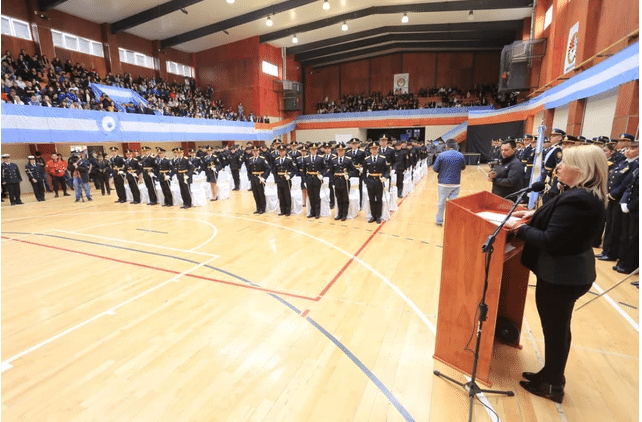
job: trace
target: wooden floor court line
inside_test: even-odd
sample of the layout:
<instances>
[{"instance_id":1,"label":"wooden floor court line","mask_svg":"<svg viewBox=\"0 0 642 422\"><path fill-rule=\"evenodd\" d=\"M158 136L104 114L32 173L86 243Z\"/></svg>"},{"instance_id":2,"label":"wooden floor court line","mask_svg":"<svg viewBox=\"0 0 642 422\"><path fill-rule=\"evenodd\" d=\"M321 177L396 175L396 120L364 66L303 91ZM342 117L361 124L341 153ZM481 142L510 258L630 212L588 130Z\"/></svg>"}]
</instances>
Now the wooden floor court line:
<instances>
[{"instance_id":1,"label":"wooden floor court line","mask_svg":"<svg viewBox=\"0 0 642 422\"><path fill-rule=\"evenodd\" d=\"M181 272L177 271L161 268L135 262L122 260L110 257L50 245L29 241L22 239L15 239L3 236L1 238L19 242L48 248L87 256L95 258L107 260L123 264L136 266L149 269L178 275ZM307 300L316 301L316 299L310 297L261 287L256 285L240 284L228 281L190 274L184 274L184 276L232 286L245 288L255 290ZM150 252L140 251L128 248L120 248L131 250L137 252L150 253L156 255L162 255ZM87 242L102 246L119 247L110 245L95 243L97 242ZM66 238L59 236L51 236L67 240L75 240L71 238ZM192 263L198 262L185 259L174 257ZM217 258L215 256L209 259L212 260ZM172 257L168 255L161 256Z\"/></svg>"}]
</instances>

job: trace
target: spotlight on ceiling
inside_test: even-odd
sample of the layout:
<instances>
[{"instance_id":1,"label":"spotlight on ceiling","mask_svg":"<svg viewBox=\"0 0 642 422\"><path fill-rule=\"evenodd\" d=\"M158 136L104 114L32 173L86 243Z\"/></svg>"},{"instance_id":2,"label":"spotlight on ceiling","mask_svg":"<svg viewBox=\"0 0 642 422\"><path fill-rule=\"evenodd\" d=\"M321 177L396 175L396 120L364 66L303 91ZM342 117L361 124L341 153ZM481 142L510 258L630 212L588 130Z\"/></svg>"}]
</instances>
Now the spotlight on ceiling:
<instances>
[{"instance_id":1,"label":"spotlight on ceiling","mask_svg":"<svg viewBox=\"0 0 642 422\"><path fill-rule=\"evenodd\" d=\"M296 35L297 34L295 34L292 39L292 43L296 44L297 42L298 44L298 39Z\"/></svg>"},{"instance_id":2,"label":"spotlight on ceiling","mask_svg":"<svg viewBox=\"0 0 642 422\"><path fill-rule=\"evenodd\" d=\"M228 4L233 4L235 0L226 0Z\"/></svg>"},{"instance_id":3,"label":"spotlight on ceiling","mask_svg":"<svg viewBox=\"0 0 642 422\"><path fill-rule=\"evenodd\" d=\"M404 12L402 19L401 18L402 23L408 23L409 19L406 12L405 14Z\"/></svg>"},{"instance_id":4,"label":"spotlight on ceiling","mask_svg":"<svg viewBox=\"0 0 642 422\"><path fill-rule=\"evenodd\" d=\"M329 10L330 8L329 0L324 0L323 6L323 10Z\"/></svg>"},{"instance_id":5,"label":"spotlight on ceiling","mask_svg":"<svg viewBox=\"0 0 642 422\"><path fill-rule=\"evenodd\" d=\"M343 22L345 23L343 23L341 28L343 32L344 31L348 31L348 26L346 21Z\"/></svg>"},{"instance_id":6,"label":"spotlight on ceiling","mask_svg":"<svg viewBox=\"0 0 642 422\"><path fill-rule=\"evenodd\" d=\"M266 22L266 25L270 27L273 26L273 22L271 16L268 15Z\"/></svg>"},{"instance_id":7,"label":"spotlight on ceiling","mask_svg":"<svg viewBox=\"0 0 642 422\"><path fill-rule=\"evenodd\" d=\"M475 19L475 17L473 11L474 10L470 10L468 14L468 20L471 21Z\"/></svg>"}]
</instances>

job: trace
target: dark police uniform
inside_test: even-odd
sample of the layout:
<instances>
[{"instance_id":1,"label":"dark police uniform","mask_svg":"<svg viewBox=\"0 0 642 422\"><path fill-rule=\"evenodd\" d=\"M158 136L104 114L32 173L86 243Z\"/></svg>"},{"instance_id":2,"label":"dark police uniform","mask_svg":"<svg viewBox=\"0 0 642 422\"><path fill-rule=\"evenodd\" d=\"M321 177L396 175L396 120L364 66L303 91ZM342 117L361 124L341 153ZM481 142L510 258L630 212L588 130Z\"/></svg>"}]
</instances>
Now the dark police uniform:
<instances>
[{"instance_id":1,"label":"dark police uniform","mask_svg":"<svg viewBox=\"0 0 642 422\"><path fill-rule=\"evenodd\" d=\"M287 155L283 157L277 157L274 162L273 171L277 187L277 191L280 207L280 213L277 215L283 215L290 216L291 212L291 178L296 174L297 169L293 159ZM285 150L285 146L280 146L279 149Z\"/></svg>"},{"instance_id":2,"label":"dark police uniform","mask_svg":"<svg viewBox=\"0 0 642 422\"><path fill-rule=\"evenodd\" d=\"M329 204L331 209L333 209L335 205L335 195L333 183L329 183ZM327 153L323 155L324 163L325 168L327 169L330 167L331 161L337 156L331 152ZM325 144L326 149L329 148L328 144Z\"/></svg>"},{"instance_id":3,"label":"dark police uniform","mask_svg":"<svg viewBox=\"0 0 642 422\"><path fill-rule=\"evenodd\" d=\"M182 209L189 208L192 206L192 198L188 182L191 178L194 168L192 162L187 158L183 156L179 157L175 157L173 163L174 171L176 174L180 189L183 204ZM182 148L177 148L177 151L182 151Z\"/></svg>"},{"instance_id":4,"label":"dark police uniform","mask_svg":"<svg viewBox=\"0 0 642 422\"><path fill-rule=\"evenodd\" d=\"M140 160L140 164L142 168L143 180L147 188L150 202L149 201L148 205L156 205L158 201L154 182L151 175L155 175L156 165L156 161L155 157L150 154L142 156ZM142 149L148 152L151 148L149 147L143 147Z\"/></svg>"},{"instance_id":5,"label":"dark police uniform","mask_svg":"<svg viewBox=\"0 0 642 422\"><path fill-rule=\"evenodd\" d=\"M109 177L111 172L111 168L110 161L105 159L101 160L98 159L93 169L95 169L94 180L97 186L97 190L99 189L104 196L106 191L108 195L111 193L111 189L109 181Z\"/></svg>"},{"instance_id":6,"label":"dark police uniform","mask_svg":"<svg viewBox=\"0 0 642 422\"><path fill-rule=\"evenodd\" d=\"M123 178L125 164L125 160L122 156L117 155L110 157L110 159L115 188L118 198L117 202L122 203L126 202L126 193L124 185L124 176ZM111 146L110 150L114 151L118 149Z\"/></svg>"},{"instance_id":7,"label":"dark police uniform","mask_svg":"<svg viewBox=\"0 0 642 422\"><path fill-rule=\"evenodd\" d=\"M1 167L2 183L6 188L8 193L11 205L23 204L20 197L20 183L22 178L17 165L14 163L9 163L3 162ZM10 158L8 154L2 156L2 157Z\"/></svg>"},{"instance_id":8,"label":"dark police uniform","mask_svg":"<svg viewBox=\"0 0 642 422\"><path fill-rule=\"evenodd\" d=\"M171 191L170 182L171 178L173 174L173 166L171 161L166 157L161 157L163 158L157 156L156 159L156 167L155 167L158 180L162 190L164 198L164 202L163 206L173 206L173 196ZM157 148L157 152L165 152L165 150L161 148Z\"/></svg>"},{"instance_id":9,"label":"dark police uniform","mask_svg":"<svg viewBox=\"0 0 642 422\"><path fill-rule=\"evenodd\" d=\"M139 161L135 158L132 157L125 160L123 170L126 174L126 178L132 193L133 199L132 204L140 204L140 192L138 186L138 175L140 174L141 170Z\"/></svg>"},{"instance_id":10,"label":"dark police uniform","mask_svg":"<svg viewBox=\"0 0 642 422\"><path fill-rule=\"evenodd\" d=\"M265 181L269 175L271 170L271 167L267 159L260 155L249 159L248 173L250 176L250 182L256 206L255 214L264 214L266 209L265 186ZM258 147L254 146L254 150L258 150Z\"/></svg>"},{"instance_id":11,"label":"dark police uniform","mask_svg":"<svg viewBox=\"0 0 642 422\"><path fill-rule=\"evenodd\" d=\"M235 151L229 153L228 157L230 170L231 171L234 184L233 190L238 191L240 188L240 182L239 171L241 167L242 163L243 152L235 148Z\"/></svg>"},{"instance_id":12,"label":"dark police uniform","mask_svg":"<svg viewBox=\"0 0 642 422\"><path fill-rule=\"evenodd\" d=\"M45 175L44 168L36 163L35 157L29 156L29 161L25 168L25 172L33 188L35 198L39 201L45 201L45 190L44 181Z\"/></svg>"},{"instance_id":13,"label":"dark police uniform","mask_svg":"<svg viewBox=\"0 0 642 422\"><path fill-rule=\"evenodd\" d=\"M310 205L310 209L307 218L320 218L320 191L322 184L322 179L325 174L326 170L324 158L316 153L316 149L313 154L310 150L310 154L304 158L303 163L305 173L306 183Z\"/></svg>"},{"instance_id":14,"label":"dark police uniform","mask_svg":"<svg viewBox=\"0 0 642 422\"><path fill-rule=\"evenodd\" d=\"M365 182L367 187L370 205L371 216L370 223L374 222L381 223L383 192L383 180L389 178L390 174L390 168L388 162L384 156L377 154L364 159L364 172L366 175Z\"/></svg>"},{"instance_id":15,"label":"dark police uniform","mask_svg":"<svg viewBox=\"0 0 642 422\"><path fill-rule=\"evenodd\" d=\"M338 210L336 215L335 220L345 221L347 218L349 205L350 175L354 173L356 169L351 158L345 154L341 157L337 156L331 159L329 171L332 182L334 184ZM345 146L341 145L338 148L343 150Z\"/></svg>"},{"instance_id":16,"label":"dark police uniform","mask_svg":"<svg viewBox=\"0 0 642 422\"><path fill-rule=\"evenodd\" d=\"M404 183L404 174L405 170L411 167L409 159L409 150L401 148L401 144L398 144L400 148L395 148L395 163L394 167L397 178L396 182L397 190L397 194L398 198L402 198L403 187Z\"/></svg>"},{"instance_id":17,"label":"dark police uniform","mask_svg":"<svg viewBox=\"0 0 642 422\"><path fill-rule=\"evenodd\" d=\"M627 274L632 272L639 267L639 165L632 173L631 181L623 195L620 204L625 204L629 213L623 213L623 227L626 228L627 236L622 236L621 241L624 250L620 254L618 263L613 269L619 272Z\"/></svg>"}]
</instances>

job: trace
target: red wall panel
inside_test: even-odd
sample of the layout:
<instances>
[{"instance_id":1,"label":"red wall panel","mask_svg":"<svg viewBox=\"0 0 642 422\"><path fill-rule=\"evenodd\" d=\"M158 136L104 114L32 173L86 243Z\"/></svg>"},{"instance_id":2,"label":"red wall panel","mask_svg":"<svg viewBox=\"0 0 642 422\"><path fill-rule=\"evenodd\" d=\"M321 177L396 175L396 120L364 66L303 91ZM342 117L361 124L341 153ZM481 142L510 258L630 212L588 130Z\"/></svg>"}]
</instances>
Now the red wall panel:
<instances>
[{"instance_id":1,"label":"red wall panel","mask_svg":"<svg viewBox=\"0 0 642 422\"><path fill-rule=\"evenodd\" d=\"M341 90L341 95L361 94L368 95L369 93L369 65L370 67L369 59L364 59L351 62L343 63L340 66Z\"/></svg>"},{"instance_id":2,"label":"red wall panel","mask_svg":"<svg viewBox=\"0 0 642 422\"><path fill-rule=\"evenodd\" d=\"M329 101L338 100L340 97L340 68L337 64L324 67L307 69L306 77L305 96L306 114L314 114L317 110L317 103L327 97Z\"/></svg>"},{"instance_id":3,"label":"red wall panel","mask_svg":"<svg viewBox=\"0 0 642 422\"><path fill-rule=\"evenodd\" d=\"M380 92L385 95L389 93L393 88L393 74L402 73L402 53L396 53L388 55L376 57L370 59L370 86L371 92Z\"/></svg>"},{"instance_id":4,"label":"red wall panel","mask_svg":"<svg viewBox=\"0 0 642 422\"><path fill-rule=\"evenodd\" d=\"M435 81L435 69L436 53L403 53L403 68L402 73L409 73L409 91L416 94L420 88L427 88L436 86Z\"/></svg>"},{"instance_id":5,"label":"red wall panel","mask_svg":"<svg viewBox=\"0 0 642 422\"><path fill-rule=\"evenodd\" d=\"M501 55L499 52L476 52L474 55L474 61L473 74L474 76L473 81L475 85L482 84L497 84L499 79L499 75Z\"/></svg>"},{"instance_id":6,"label":"red wall panel","mask_svg":"<svg viewBox=\"0 0 642 422\"><path fill-rule=\"evenodd\" d=\"M2 15L30 22L30 18L27 5L26 0L2 0ZM2 36L3 40L5 37L3 34Z\"/></svg>"}]
</instances>

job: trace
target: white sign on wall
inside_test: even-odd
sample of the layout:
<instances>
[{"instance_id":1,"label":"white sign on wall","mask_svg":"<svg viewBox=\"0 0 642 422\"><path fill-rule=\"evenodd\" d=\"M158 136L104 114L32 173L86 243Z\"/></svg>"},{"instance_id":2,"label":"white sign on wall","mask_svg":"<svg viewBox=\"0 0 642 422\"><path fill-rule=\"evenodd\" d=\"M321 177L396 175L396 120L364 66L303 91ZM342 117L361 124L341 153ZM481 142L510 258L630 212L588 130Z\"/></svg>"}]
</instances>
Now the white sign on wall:
<instances>
[{"instance_id":1,"label":"white sign on wall","mask_svg":"<svg viewBox=\"0 0 642 422\"><path fill-rule=\"evenodd\" d=\"M578 22L570 29L569 34L564 62L564 73L567 73L575 68L576 62L578 42L579 22Z\"/></svg>"},{"instance_id":2,"label":"white sign on wall","mask_svg":"<svg viewBox=\"0 0 642 422\"><path fill-rule=\"evenodd\" d=\"M403 73L401 74L394 74L394 81L393 92L396 94L408 94L409 77L409 73Z\"/></svg>"}]
</instances>

